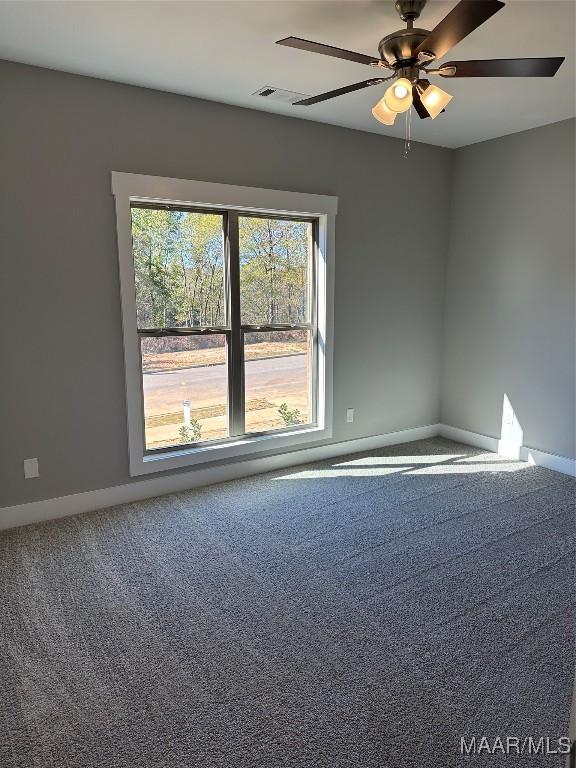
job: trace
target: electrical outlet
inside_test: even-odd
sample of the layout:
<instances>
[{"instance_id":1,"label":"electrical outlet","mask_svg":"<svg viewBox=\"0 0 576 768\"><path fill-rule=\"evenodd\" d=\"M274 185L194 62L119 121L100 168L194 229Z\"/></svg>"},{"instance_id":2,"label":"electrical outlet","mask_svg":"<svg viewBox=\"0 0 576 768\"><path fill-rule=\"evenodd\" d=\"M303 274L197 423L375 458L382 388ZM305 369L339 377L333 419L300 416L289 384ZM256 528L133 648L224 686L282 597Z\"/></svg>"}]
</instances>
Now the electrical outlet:
<instances>
[{"instance_id":1,"label":"electrical outlet","mask_svg":"<svg viewBox=\"0 0 576 768\"><path fill-rule=\"evenodd\" d=\"M349 423L353 423L354 421L354 408L348 408L346 414L346 422Z\"/></svg>"},{"instance_id":2,"label":"electrical outlet","mask_svg":"<svg viewBox=\"0 0 576 768\"><path fill-rule=\"evenodd\" d=\"M38 458L31 458L29 459L25 459L23 463L24 465L24 475L25 479L30 479L39 477Z\"/></svg>"}]
</instances>

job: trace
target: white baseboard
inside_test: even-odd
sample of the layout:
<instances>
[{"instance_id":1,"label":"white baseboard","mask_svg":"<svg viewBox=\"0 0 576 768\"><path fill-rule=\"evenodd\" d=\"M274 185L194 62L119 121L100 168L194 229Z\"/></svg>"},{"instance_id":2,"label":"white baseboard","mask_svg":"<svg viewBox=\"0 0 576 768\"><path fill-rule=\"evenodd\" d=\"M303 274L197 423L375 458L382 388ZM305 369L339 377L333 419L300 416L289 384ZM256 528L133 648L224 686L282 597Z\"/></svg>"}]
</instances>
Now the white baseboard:
<instances>
[{"instance_id":1,"label":"white baseboard","mask_svg":"<svg viewBox=\"0 0 576 768\"><path fill-rule=\"evenodd\" d=\"M444 424L433 424L379 435L241 461L218 467L200 468L183 473L163 475L122 485L18 505L0 508L0 530L63 517L186 490L323 459L439 436L498 454L500 441L496 438ZM576 460L521 446L520 451L520 460L576 477Z\"/></svg>"},{"instance_id":2,"label":"white baseboard","mask_svg":"<svg viewBox=\"0 0 576 768\"><path fill-rule=\"evenodd\" d=\"M532 465L538 465L576 478L576 460L561 456L544 452L524 446L522 446L520 453L520 459Z\"/></svg>"},{"instance_id":3,"label":"white baseboard","mask_svg":"<svg viewBox=\"0 0 576 768\"><path fill-rule=\"evenodd\" d=\"M498 439L478 433L452 426L443 424L439 424L439 435L448 439L468 445L481 448L496 453L498 452L499 443Z\"/></svg>"},{"instance_id":4,"label":"white baseboard","mask_svg":"<svg viewBox=\"0 0 576 768\"><path fill-rule=\"evenodd\" d=\"M443 424L439 424L439 435L459 442L477 447L522 461L526 462L531 465L541 466L576 478L576 460L569 458L545 452L522 445L517 447L512 456L508 446L504 446L500 439Z\"/></svg>"},{"instance_id":5,"label":"white baseboard","mask_svg":"<svg viewBox=\"0 0 576 768\"><path fill-rule=\"evenodd\" d=\"M208 468L199 468L187 472L140 480L123 485L7 507L0 508L0 530L96 510L108 507L239 478L305 463L368 450L434 437L439 434L439 425L435 424L395 432L315 447Z\"/></svg>"}]
</instances>

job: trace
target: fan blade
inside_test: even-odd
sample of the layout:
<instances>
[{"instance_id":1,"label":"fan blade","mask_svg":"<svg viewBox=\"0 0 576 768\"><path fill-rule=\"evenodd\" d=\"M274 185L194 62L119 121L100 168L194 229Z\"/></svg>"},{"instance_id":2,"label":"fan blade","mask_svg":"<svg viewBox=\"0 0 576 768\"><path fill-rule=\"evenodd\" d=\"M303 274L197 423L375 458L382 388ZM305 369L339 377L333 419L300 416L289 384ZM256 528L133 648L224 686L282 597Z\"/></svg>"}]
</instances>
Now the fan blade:
<instances>
[{"instance_id":1,"label":"fan blade","mask_svg":"<svg viewBox=\"0 0 576 768\"><path fill-rule=\"evenodd\" d=\"M430 33L413 52L415 56L422 52L430 52L438 59L445 55L450 49L476 29L505 5L501 0L461 0L452 10Z\"/></svg>"},{"instance_id":2,"label":"fan blade","mask_svg":"<svg viewBox=\"0 0 576 768\"><path fill-rule=\"evenodd\" d=\"M554 58L529 58L482 60L475 60L456 62L447 62L436 72L444 77L550 77L554 76L564 61L564 56ZM454 74L443 74L441 69L455 68Z\"/></svg>"},{"instance_id":3,"label":"fan blade","mask_svg":"<svg viewBox=\"0 0 576 768\"><path fill-rule=\"evenodd\" d=\"M420 119L423 120L430 116L420 97L420 93L414 84L412 87L412 103L417 114ZM422 84L426 87L427 86L423 84L431 85L428 80L419 80L418 82Z\"/></svg>"},{"instance_id":4,"label":"fan blade","mask_svg":"<svg viewBox=\"0 0 576 768\"><path fill-rule=\"evenodd\" d=\"M293 105L304 106L308 106L334 98L344 94L382 83L392 78L377 78L375 79L367 80L315 96L310 97L299 101L293 102Z\"/></svg>"},{"instance_id":5,"label":"fan blade","mask_svg":"<svg viewBox=\"0 0 576 768\"><path fill-rule=\"evenodd\" d=\"M301 50L317 53L368 65L375 65L380 63L380 59L366 55L327 45L295 37L288 37L277 41L277 44Z\"/></svg>"},{"instance_id":6,"label":"fan blade","mask_svg":"<svg viewBox=\"0 0 576 768\"><path fill-rule=\"evenodd\" d=\"M421 101L420 94L415 84L412 89L413 107L414 105L415 110L420 118L423 119L429 118L430 116L428 112L424 106Z\"/></svg>"}]
</instances>

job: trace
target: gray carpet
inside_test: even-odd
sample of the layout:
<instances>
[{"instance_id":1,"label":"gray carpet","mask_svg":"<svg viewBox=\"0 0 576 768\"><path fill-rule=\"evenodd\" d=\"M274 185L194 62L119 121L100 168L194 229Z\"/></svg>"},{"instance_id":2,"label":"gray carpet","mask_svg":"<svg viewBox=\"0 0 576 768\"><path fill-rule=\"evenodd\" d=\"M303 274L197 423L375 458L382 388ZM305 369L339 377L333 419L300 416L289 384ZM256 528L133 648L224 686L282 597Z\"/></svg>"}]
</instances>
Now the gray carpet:
<instances>
[{"instance_id":1,"label":"gray carpet","mask_svg":"<svg viewBox=\"0 0 576 768\"><path fill-rule=\"evenodd\" d=\"M460 755L460 737L510 735L558 736L567 732L574 662L573 568L575 547L575 481L551 471L510 462L446 440L434 439L334 460L1 533L0 767L5 768L315 768L444 768L491 765L563 765L559 757L511 758Z\"/></svg>"}]
</instances>

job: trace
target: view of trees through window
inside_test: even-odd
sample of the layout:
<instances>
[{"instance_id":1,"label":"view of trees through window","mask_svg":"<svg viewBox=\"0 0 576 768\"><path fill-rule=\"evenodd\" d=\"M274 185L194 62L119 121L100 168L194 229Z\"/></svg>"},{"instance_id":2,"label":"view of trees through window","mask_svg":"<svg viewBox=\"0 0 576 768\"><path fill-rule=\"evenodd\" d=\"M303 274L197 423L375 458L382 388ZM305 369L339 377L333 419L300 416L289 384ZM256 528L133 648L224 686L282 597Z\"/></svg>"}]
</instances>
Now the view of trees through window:
<instances>
[{"instance_id":1,"label":"view of trees through window","mask_svg":"<svg viewBox=\"0 0 576 768\"><path fill-rule=\"evenodd\" d=\"M276 323L298 324L308 319L308 298L307 294L311 227L308 222L252 217L239 217L240 274L242 322L247 324Z\"/></svg>"},{"instance_id":2,"label":"view of trees through window","mask_svg":"<svg viewBox=\"0 0 576 768\"><path fill-rule=\"evenodd\" d=\"M162 209L132 208L132 233L137 303L137 322L139 328L214 326L225 325L224 264L224 249L222 215Z\"/></svg>"},{"instance_id":3,"label":"view of trees through window","mask_svg":"<svg viewBox=\"0 0 576 768\"><path fill-rule=\"evenodd\" d=\"M240 214L238 218L238 241L230 257L238 260L243 370L229 376L228 346L231 338L231 312L226 294L235 289L230 282L225 243L226 213L183 210L162 207L132 207L132 236L138 328L140 333L146 449L155 449L224 438L230 435L229 417L230 386L240 386L233 376L243 377L245 432L263 432L312 422L311 392L313 349L311 286L313 235L312 222Z\"/></svg>"}]
</instances>

